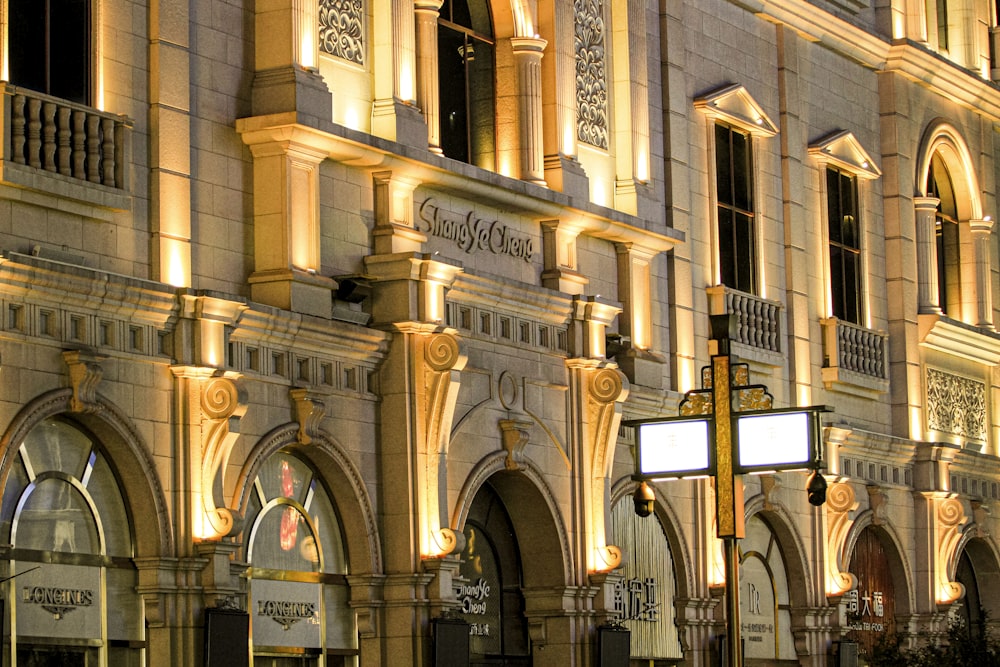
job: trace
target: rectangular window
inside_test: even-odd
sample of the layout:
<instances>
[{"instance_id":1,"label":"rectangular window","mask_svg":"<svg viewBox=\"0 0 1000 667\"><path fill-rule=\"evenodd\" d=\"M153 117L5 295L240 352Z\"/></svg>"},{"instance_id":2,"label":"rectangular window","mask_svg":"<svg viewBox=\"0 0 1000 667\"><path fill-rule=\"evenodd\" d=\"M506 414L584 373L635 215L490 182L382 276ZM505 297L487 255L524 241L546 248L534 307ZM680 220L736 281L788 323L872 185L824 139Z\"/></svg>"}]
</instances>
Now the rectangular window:
<instances>
[{"instance_id":1,"label":"rectangular window","mask_svg":"<svg viewBox=\"0 0 1000 667\"><path fill-rule=\"evenodd\" d=\"M856 324L861 324L863 285L862 280L861 243L858 214L857 180L855 176L833 168L827 168L827 202L830 260L830 285L834 317Z\"/></svg>"},{"instance_id":2,"label":"rectangular window","mask_svg":"<svg viewBox=\"0 0 1000 667\"><path fill-rule=\"evenodd\" d=\"M752 137L747 133L723 124L716 124L715 134L719 254L721 283L728 287L751 294L757 294L752 145Z\"/></svg>"},{"instance_id":3,"label":"rectangular window","mask_svg":"<svg viewBox=\"0 0 1000 667\"><path fill-rule=\"evenodd\" d=\"M90 74L90 0L9 0L9 31L10 79L13 84L82 104L90 104L91 79Z\"/></svg>"}]
</instances>

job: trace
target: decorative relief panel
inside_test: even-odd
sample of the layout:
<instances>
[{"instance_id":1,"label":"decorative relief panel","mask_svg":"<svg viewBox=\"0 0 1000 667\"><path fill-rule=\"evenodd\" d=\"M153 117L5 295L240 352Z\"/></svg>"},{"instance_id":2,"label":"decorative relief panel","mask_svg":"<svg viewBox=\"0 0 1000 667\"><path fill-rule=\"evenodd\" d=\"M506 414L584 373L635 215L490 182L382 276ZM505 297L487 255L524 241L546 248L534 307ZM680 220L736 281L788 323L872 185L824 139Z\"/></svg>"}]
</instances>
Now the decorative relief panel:
<instances>
[{"instance_id":1,"label":"decorative relief panel","mask_svg":"<svg viewBox=\"0 0 1000 667\"><path fill-rule=\"evenodd\" d=\"M364 16L362 0L319 0L319 47L322 52L359 65L364 65Z\"/></svg>"},{"instance_id":2,"label":"decorative relief panel","mask_svg":"<svg viewBox=\"0 0 1000 667\"><path fill-rule=\"evenodd\" d=\"M927 388L928 428L934 430L959 436L982 442L986 440L986 385L982 382L928 368L926 376Z\"/></svg>"},{"instance_id":3,"label":"decorative relief panel","mask_svg":"<svg viewBox=\"0 0 1000 667\"><path fill-rule=\"evenodd\" d=\"M604 4L602 0L574 0L576 69L577 123L577 136L579 141L604 149L608 149L608 91L606 69L606 54Z\"/></svg>"}]
</instances>

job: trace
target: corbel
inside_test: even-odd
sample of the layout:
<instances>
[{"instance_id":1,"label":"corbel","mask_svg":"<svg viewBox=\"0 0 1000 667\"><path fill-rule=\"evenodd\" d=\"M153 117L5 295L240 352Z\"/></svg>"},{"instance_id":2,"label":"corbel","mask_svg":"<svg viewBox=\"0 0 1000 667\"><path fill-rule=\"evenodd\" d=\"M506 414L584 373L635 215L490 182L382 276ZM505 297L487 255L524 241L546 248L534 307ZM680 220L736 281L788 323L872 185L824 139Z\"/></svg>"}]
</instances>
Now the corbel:
<instances>
[{"instance_id":1,"label":"corbel","mask_svg":"<svg viewBox=\"0 0 1000 667\"><path fill-rule=\"evenodd\" d=\"M103 377L103 369L100 363L107 357L92 352L81 350L65 350L62 355L67 367L72 394L70 401L70 411L76 413L91 413L99 411L100 407L97 401L97 387Z\"/></svg>"},{"instance_id":2,"label":"corbel","mask_svg":"<svg viewBox=\"0 0 1000 667\"><path fill-rule=\"evenodd\" d=\"M300 445L308 445L312 443L313 439L319 435L319 427L325 414L326 407L324 402L312 391L302 388L292 388L289 393L293 404L295 420L298 424L297 440Z\"/></svg>"}]
</instances>

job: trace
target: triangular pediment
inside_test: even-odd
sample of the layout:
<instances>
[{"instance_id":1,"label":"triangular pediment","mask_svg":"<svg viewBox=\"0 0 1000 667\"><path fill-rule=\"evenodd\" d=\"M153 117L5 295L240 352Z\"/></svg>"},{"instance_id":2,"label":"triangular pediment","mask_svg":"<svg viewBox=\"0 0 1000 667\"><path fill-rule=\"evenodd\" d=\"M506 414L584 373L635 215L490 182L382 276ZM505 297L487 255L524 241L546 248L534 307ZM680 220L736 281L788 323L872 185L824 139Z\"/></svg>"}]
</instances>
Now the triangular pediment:
<instances>
[{"instance_id":1,"label":"triangular pediment","mask_svg":"<svg viewBox=\"0 0 1000 667\"><path fill-rule=\"evenodd\" d=\"M778 128L749 93L743 85L733 84L722 87L695 99L694 106L716 120L736 126L756 136L770 137L778 134Z\"/></svg>"},{"instance_id":2,"label":"triangular pediment","mask_svg":"<svg viewBox=\"0 0 1000 667\"><path fill-rule=\"evenodd\" d=\"M810 155L823 162L831 164L854 174L859 178L874 179L881 176L881 172L870 156L851 132L844 130L829 135L810 145L808 150Z\"/></svg>"}]
</instances>

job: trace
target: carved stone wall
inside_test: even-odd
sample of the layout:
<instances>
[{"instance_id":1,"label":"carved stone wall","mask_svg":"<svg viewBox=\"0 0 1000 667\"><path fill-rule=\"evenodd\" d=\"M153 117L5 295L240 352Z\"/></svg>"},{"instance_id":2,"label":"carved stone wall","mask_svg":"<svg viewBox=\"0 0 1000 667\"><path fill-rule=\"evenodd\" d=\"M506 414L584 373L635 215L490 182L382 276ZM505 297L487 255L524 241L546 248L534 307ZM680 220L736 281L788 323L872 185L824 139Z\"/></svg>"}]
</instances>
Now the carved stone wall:
<instances>
[{"instance_id":1,"label":"carved stone wall","mask_svg":"<svg viewBox=\"0 0 1000 667\"><path fill-rule=\"evenodd\" d=\"M364 54L365 50L364 39L365 30L364 21L364 8L362 0L319 0L319 45L320 51L358 65L364 65Z\"/></svg>"},{"instance_id":2,"label":"carved stone wall","mask_svg":"<svg viewBox=\"0 0 1000 667\"><path fill-rule=\"evenodd\" d=\"M574 46L577 55L576 63L577 133L578 140L602 149L608 149L608 86L606 68L606 26L604 18L604 4L602 0L574 0L575 28Z\"/></svg>"},{"instance_id":3,"label":"carved stone wall","mask_svg":"<svg viewBox=\"0 0 1000 667\"><path fill-rule=\"evenodd\" d=\"M929 429L951 434L981 442L985 441L987 436L986 391L985 383L934 369L929 367L926 372L927 400L927 424Z\"/></svg>"}]
</instances>

